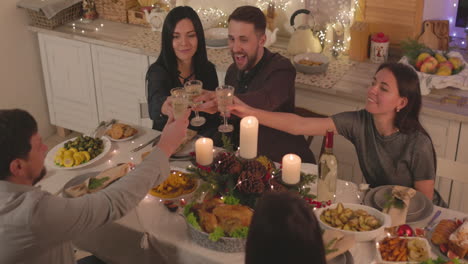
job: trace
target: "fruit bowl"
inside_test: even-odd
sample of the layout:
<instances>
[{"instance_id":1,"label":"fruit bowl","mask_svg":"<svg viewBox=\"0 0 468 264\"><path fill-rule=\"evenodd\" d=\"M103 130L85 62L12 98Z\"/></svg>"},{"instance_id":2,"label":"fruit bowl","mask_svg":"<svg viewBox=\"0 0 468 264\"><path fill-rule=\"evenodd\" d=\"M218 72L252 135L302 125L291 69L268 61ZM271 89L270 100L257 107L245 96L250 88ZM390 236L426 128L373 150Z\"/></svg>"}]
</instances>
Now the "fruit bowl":
<instances>
[{"instance_id":1,"label":"fruit bowl","mask_svg":"<svg viewBox=\"0 0 468 264\"><path fill-rule=\"evenodd\" d=\"M457 56L445 54L438 52L422 52L417 57L413 66L420 72L428 74L433 74L441 76L448 76L452 75L457 74L464 69L465 65L463 58Z\"/></svg>"}]
</instances>

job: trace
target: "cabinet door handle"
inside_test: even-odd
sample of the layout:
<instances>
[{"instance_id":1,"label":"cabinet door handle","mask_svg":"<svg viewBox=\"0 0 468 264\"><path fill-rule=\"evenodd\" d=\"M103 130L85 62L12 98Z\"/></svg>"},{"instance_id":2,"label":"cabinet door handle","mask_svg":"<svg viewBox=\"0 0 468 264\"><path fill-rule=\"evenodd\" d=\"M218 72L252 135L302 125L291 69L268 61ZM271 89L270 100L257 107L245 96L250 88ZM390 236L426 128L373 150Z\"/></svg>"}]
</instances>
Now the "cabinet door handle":
<instances>
[{"instance_id":1,"label":"cabinet door handle","mask_svg":"<svg viewBox=\"0 0 468 264\"><path fill-rule=\"evenodd\" d=\"M140 118L149 118L148 104L146 102L144 103L139 103L140 113Z\"/></svg>"}]
</instances>

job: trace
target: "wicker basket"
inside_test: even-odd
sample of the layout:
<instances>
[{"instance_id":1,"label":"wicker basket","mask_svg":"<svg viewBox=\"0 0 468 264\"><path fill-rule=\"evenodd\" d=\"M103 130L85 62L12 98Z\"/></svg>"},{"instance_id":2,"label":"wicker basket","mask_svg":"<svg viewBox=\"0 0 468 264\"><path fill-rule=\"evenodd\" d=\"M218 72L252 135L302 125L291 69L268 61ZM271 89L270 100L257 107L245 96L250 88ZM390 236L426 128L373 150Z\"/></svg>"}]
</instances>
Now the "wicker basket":
<instances>
[{"instance_id":1,"label":"wicker basket","mask_svg":"<svg viewBox=\"0 0 468 264\"><path fill-rule=\"evenodd\" d=\"M107 20L110 20L119 22L128 23L127 16L127 10L137 5L137 0L96 0L95 2L97 11L100 17Z\"/></svg>"},{"instance_id":2,"label":"wicker basket","mask_svg":"<svg viewBox=\"0 0 468 264\"><path fill-rule=\"evenodd\" d=\"M142 11L140 6L136 6L128 10L128 22L129 24L142 25L148 27L150 27L150 25L147 21L146 18L146 14Z\"/></svg>"},{"instance_id":3,"label":"wicker basket","mask_svg":"<svg viewBox=\"0 0 468 264\"><path fill-rule=\"evenodd\" d=\"M79 2L61 11L54 16L50 19L46 18L42 10L37 11L29 9L26 9L28 13L31 20L32 25L46 28L51 29L79 18L81 14L82 8L82 2Z\"/></svg>"}]
</instances>

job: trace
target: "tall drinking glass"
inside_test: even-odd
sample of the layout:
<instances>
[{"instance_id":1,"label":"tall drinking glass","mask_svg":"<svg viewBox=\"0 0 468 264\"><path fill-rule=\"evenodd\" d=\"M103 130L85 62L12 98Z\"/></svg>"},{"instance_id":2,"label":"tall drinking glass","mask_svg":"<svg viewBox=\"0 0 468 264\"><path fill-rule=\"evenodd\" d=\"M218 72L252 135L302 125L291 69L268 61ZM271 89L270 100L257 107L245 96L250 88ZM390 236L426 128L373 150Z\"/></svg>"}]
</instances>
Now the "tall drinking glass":
<instances>
[{"instance_id":1,"label":"tall drinking glass","mask_svg":"<svg viewBox=\"0 0 468 264\"><path fill-rule=\"evenodd\" d=\"M190 104L193 107L197 106L200 103L197 103L193 102L193 99L198 96L201 95L202 91L203 84L201 81L197 80L189 80L191 81L187 81L184 85L185 91L187 92ZM191 119L190 124L195 127L203 125L206 121L205 117L199 116L199 115L198 111L194 111L195 113L195 117Z\"/></svg>"},{"instance_id":2,"label":"tall drinking glass","mask_svg":"<svg viewBox=\"0 0 468 264\"><path fill-rule=\"evenodd\" d=\"M218 131L224 133L232 132L234 128L233 127L232 125L227 123L227 117L230 113L227 107L233 103L234 89L234 87L227 85L222 85L218 87L217 87L215 92L216 92L217 101L218 107L219 112L223 115L223 124L218 127Z\"/></svg>"},{"instance_id":3,"label":"tall drinking glass","mask_svg":"<svg viewBox=\"0 0 468 264\"><path fill-rule=\"evenodd\" d=\"M179 87L171 89L171 95L172 105L174 117L176 119L178 119L183 116L189 104L188 97L184 87Z\"/></svg>"}]
</instances>

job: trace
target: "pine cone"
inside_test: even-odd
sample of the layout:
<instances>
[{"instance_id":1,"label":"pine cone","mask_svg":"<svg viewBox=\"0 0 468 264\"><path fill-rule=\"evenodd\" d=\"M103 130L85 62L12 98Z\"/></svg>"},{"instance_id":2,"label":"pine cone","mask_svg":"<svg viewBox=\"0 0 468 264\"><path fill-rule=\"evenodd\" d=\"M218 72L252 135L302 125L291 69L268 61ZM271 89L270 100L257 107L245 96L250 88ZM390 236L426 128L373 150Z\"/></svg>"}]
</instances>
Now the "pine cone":
<instances>
[{"instance_id":1,"label":"pine cone","mask_svg":"<svg viewBox=\"0 0 468 264\"><path fill-rule=\"evenodd\" d=\"M248 160L250 161L246 161L244 165L244 171L246 171L250 173L250 176L258 180L259 180L264 177L266 173L266 169L261 163L256 160Z\"/></svg>"},{"instance_id":2,"label":"pine cone","mask_svg":"<svg viewBox=\"0 0 468 264\"><path fill-rule=\"evenodd\" d=\"M280 183L275 179L270 179L270 185L274 187L272 188L266 188L271 191L278 192L288 191L288 190L285 186Z\"/></svg>"},{"instance_id":3,"label":"pine cone","mask_svg":"<svg viewBox=\"0 0 468 264\"><path fill-rule=\"evenodd\" d=\"M242 165L238 159L232 154L225 153L221 153L216 159L215 163L217 167L216 166L216 171L223 174L227 173L228 174L238 174L240 173L242 169Z\"/></svg>"},{"instance_id":4,"label":"pine cone","mask_svg":"<svg viewBox=\"0 0 468 264\"><path fill-rule=\"evenodd\" d=\"M254 176L250 171L243 171L239 177L239 181L241 182L239 186L239 190L245 193L259 193L259 194L263 192L265 188L265 186L261 179L255 178L255 174Z\"/></svg>"}]
</instances>

